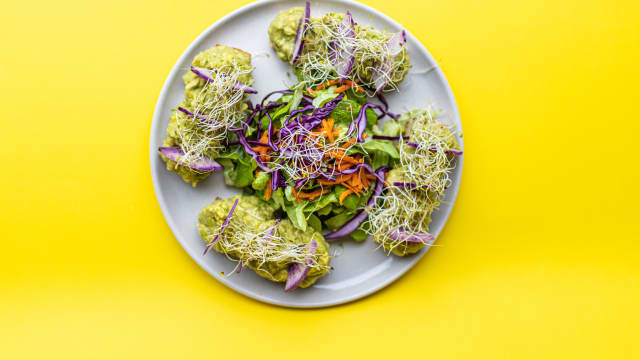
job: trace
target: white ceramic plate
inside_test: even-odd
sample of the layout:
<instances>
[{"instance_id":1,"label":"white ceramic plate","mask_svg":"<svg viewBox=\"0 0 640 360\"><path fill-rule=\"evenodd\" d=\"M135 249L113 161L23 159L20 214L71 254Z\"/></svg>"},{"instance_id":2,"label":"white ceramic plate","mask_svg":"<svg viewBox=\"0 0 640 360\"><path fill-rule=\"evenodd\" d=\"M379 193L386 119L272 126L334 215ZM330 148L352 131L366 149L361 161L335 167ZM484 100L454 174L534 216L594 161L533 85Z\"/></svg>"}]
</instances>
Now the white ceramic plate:
<instances>
[{"instance_id":1,"label":"white ceramic plate","mask_svg":"<svg viewBox=\"0 0 640 360\"><path fill-rule=\"evenodd\" d=\"M229 274L236 265L214 251L203 257L204 243L198 233L196 225L198 212L217 197L227 197L237 194L240 190L225 185L221 173L214 174L195 188L173 173L167 171L157 152L165 137L171 110L184 98L184 87L181 77L187 70L196 54L218 43L242 49L253 54L255 87L260 93L252 98L254 102L270 91L284 88L293 81L285 75L290 71L288 64L280 60L270 48L267 30L272 19L282 10L304 5L304 1L260 1L239 9L221 19L211 26L190 45L174 66L163 87L154 114L150 140L151 171L155 190L162 211L176 238L196 262L219 281L239 292L256 299L278 305L294 307L324 307L348 302L370 294L386 286L411 268L424 254L428 248L415 255L406 257L387 256L370 240L361 243L345 242L342 247L338 244L332 244L332 250L339 253L330 263L335 269L317 281L314 286L287 294L283 292L283 283L273 283L249 271L222 277L221 272ZM407 32L407 45L413 68L407 78L400 86L400 92L387 95L391 110L398 113L415 108L424 108L429 101L444 111L444 115L461 129L458 110L451 90L443 74L432 57L414 36ZM379 29L385 28L393 32L402 30L402 26L385 15L362 4L341 0L311 1L312 16L319 16L327 12L344 12L349 9L359 24L370 24ZM453 183L446 195L446 201L434 215L431 230L437 237L447 220L458 191L463 159L459 157L452 177Z\"/></svg>"}]
</instances>

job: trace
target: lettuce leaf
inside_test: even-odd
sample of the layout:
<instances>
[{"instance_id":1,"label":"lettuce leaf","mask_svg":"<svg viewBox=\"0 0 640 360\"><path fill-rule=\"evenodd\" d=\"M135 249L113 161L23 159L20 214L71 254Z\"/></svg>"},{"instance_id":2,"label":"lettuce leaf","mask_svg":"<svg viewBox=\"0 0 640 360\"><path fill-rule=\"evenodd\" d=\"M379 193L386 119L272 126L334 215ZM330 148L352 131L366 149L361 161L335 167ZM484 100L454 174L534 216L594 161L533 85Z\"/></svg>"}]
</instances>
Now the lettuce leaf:
<instances>
[{"instance_id":1,"label":"lettuce leaf","mask_svg":"<svg viewBox=\"0 0 640 360\"><path fill-rule=\"evenodd\" d=\"M351 238L357 242L361 242L365 240L368 236L368 235L364 230L360 229L357 229L349 235Z\"/></svg>"},{"instance_id":2,"label":"lettuce leaf","mask_svg":"<svg viewBox=\"0 0 640 360\"><path fill-rule=\"evenodd\" d=\"M339 228L347 222L354 216L356 215L356 212L352 211L345 211L343 212L330 218L325 221L325 225L329 228L333 230L335 230Z\"/></svg>"},{"instance_id":3,"label":"lettuce leaf","mask_svg":"<svg viewBox=\"0 0 640 360\"><path fill-rule=\"evenodd\" d=\"M317 214L323 216L328 215L332 210L334 205L332 204L330 204L314 212Z\"/></svg>"},{"instance_id":4,"label":"lettuce leaf","mask_svg":"<svg viewBox=\"0 0 640 360\"><path fill-rule=\"evenodd\" d=\"M303 97L304 87L303 89L303 84L302 82L295 86L293 97L292 95L291 100L289 103L288 113L289 113L294 110L298 107Z\"/></svg>"},{"instance_id":5,"label":"lettuce leaf","mask_svg":"<svg viewBox=\"0 0 640 360\"><path fill-rule=\"evenodd\" d=\"M266 173L267 172L260 171L253 181L251 185L254 190L264 190L269 182L271 178L270 174Z\"/></svg>"},{"instance_id":6,"label":"lettuce leaf","mask_svg":"<svg viewBox=\"0 0 640 360\"><path fill-rule=\"evenodd\" d=\"M257 167L257 163L239 146L232 146L225 152L220 154L216 159L224 168L224 173L225 183L228 185L241 188L251 185L255 178L254 175L254 171Z\"/></svg>"},{"instance_id":7,"label":"lettuce leaf","mask_svg":"<svg viewBox=\"0 0 640 360\"><path fill-rule=\"evenodd\" d=\"M339 96L339 93L335 93L333 90L337 87L335 86L330 86L329 88L321 90L316 91L316 97L313 99L312 104L315 108L319 108L320 107L327 102Z\"/></svg>"},{"instance_id":8,"label":"lettuce leaf","mask_svg":"<svg viewBox=\"0 0 640 360\"><path fill-rule=\"evenodd\" d=\"M371 166L373 169L377 169L381 166L389 165L391 164L391 160L390 156L386 153L382 152L376 152L373 157L373 162L372 160Z\"/></svg>"},{"instance_id":9,"label":"lettuce leaf","mask_svg":"<svg viewBox=\"0 0 640 360\"><path fill-rule=\"evenodd\" d=\"M362 144L362 147L369 153L381 152L385 153L394 159L399 159L399 154L395 146L392 141L386 140L371 140Z\"/></svg>"},{"instance_id":10,"label":"lettuce leaf","mask_svg":"<svg viewBox=\"0 0 640 360\"><path fill-rule=\"evenodd\" d=\"M345 98L337 104L336 108L331 112L330 117L334 119L336 124L339 124L343 126L348 126L357 116L361 107L361 105L354 101Z\"/></svg>"},{"instance_id":11,"label":"lettuce leaf","mask_svg":"<svg viewBox=\"0 0 640 360\"><path fill-rule=\"evenodd\" d=\"M324 208L330 204L339 202L335 192L332 191L308 203L304 210L306 212L315 212L319 210Z\"/></svg>"},{"instance_id":12,"label":"lettuce leaf","mask_svg":"<svg viewBox=\"0 0 640 360\"><path fill-rule=\"evenodd\" d=\"M286 212L289 219L295 227L303 231L306 231L307 225L307 221L305 216L303 210L307 202L303 202L299 203L295 202L294 203L286 207Z\"/></svg>"},{"instance_id":13,"label":"lettuce leaf","mask_svg":"<svg viewBox=\"0 0 640 360\"><path fill-rule=\"evenodd\" d=\"M377 125L373 126L372 130L374 135L391 136L393 137L398 136L403 132L403 127L397 120L389 119L384 122L382 130Z\"/></svg>"},{"instance_id":14,"label":"lettuce leaf","mask_svg":"<svg viewBox=\"0 0 640 360\"><path fill-rule=\"evenodd\" d=\"M312 214L308 217L307 221L308 225L312 228L319 232L323 231L322 230L322 224L320 219L316 216Z\"/></svg>"},{"instance_id":15,"label":"lettuce leaf","mask_svg":"<svg viewBox=\"0 0 640 360\"><path fill-rule=\"evenodd\" d=\"M275 204L276 208L276 209L281 208L284 210L286 207L286 205L282 188L278 188L277 190L272 193L271 199L274 204Z\"/></svg>"}]
</instances>

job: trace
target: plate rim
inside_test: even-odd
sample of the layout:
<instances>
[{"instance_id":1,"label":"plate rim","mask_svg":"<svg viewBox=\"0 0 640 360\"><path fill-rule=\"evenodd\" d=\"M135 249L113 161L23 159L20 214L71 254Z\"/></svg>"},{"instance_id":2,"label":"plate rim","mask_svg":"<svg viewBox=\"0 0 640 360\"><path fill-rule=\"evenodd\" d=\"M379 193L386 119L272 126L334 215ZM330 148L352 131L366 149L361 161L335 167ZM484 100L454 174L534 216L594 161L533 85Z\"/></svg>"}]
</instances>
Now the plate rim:
<instances>
[{"instance_id":1,"label":"plate rim","mask_svg":"<svg viewBox=\"0 0 640 360\"><path fill-rule=\"evenodd\" d=\"M431 247L426 247L424 251L414 255L412 260L407 263L405 267L389 278L365 290L359 291L354 294L327 301L302 304L289 303L264 296L219 277L205 265L203 257L194 256L187 248L185 241L178 236L178 229L171 216L168 216L168 206L161 191L158 177L154 175L154 160L157 155L157 150L153 145L153 136L158 130L162 109L161 105L166 102L170 86L170 79L174 78L177 72L183 70L177 65L184 61L189 53L200 44L203 39L213 33L229 20L266 4L280 2L277 0L259 0L236 9L222 17L209 26L189 44L174 64L163 84L153 114L149 140L150 160L150 171L155 194L163 216L174 236L187 254L204 270L221 283L235 291L245 296L265 303L282 307L306 309L331 307L352 302L373 294L390 285L409 271L428 251ZM415 50L422 53L434 66L433 70L444 86L446 95L452 106L451 115L462 134L462 124L457 103L449 83L440 67L433 57L423 44L404 27L392 18L370 6L350 0L329 0L328 2L340 3L359 8L390 23L396 24L405 30L407 37L413 39L420 46ZM459 179L449 195L453 205L444 210L442 230L446 225L457 198L463 173L464 154L456 159L456 167ZM462 137L459 137L460 149L464 151L464 142Z\"/></svg>"}]
</instances>

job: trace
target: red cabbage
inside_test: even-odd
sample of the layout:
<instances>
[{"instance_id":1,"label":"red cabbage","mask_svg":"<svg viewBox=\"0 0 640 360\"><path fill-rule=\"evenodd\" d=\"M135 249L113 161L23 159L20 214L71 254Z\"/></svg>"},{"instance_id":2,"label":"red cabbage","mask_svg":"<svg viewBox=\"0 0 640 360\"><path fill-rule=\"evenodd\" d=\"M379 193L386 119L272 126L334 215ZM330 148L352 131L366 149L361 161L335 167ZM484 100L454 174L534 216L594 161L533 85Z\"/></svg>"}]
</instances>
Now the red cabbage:
<instances>
[{"instance_id":1,"label":"red cabbage","mask_svg":"<svg viewBox=\"0 0 640 360\"><path fill-rule=\"evenodd\" d=\"M289 120L301 113L312 110L316 107L310 104L300 109L293 110L284 122L285 125L288 124Z\"/></svg>"},{"instance_id":2,"label":"red cabbage","mask_svg":"<svg viewBox=\"0 0 640 360\"><path fill-rule=\"evenodd\" d=\"M355 59L355 43L352 41L348 41L355 39L355 24L351 14L348 10L339 26L338 31L344 38L349 39L346 44L341 44L335 40L330 43L329 50L329 57L338 76L342 77L344 79L348 76L353 66Z\"/></svg>"},{"instance_id":3,"label":"red cabbage","mask_svg":"<svg viewBox=\"0 0 640 360\"><path fill-rule=\"evenodd\" d=\"M458 150L445 150L445 153L452 155L462 155L463 153L462 151ZM430 149L430 151L434 152L437 150L433 149Z\"/></svg>"},{"instance_id":4,"label":"red cabbage","mask_svg":"<svg viewBox=\"0 0 640 360\"><path fill-rule=\"evenodd\" d=\"M270 172L271 168L264 164L262 161L260 154L253 150L251 146L248 142L244 136L241 131L234 131L234 132L237 136L240 142L243 146L245 150L257 163L258 167L262 170L266 172Z\"/></svg>"},{"instance_id":5,"label":"red cabbage","mask_svg":"<svg viewBox=\"0 0 640 360\"><path fill-rule=\"evenodd\" d=\"M218 233L211 242L205 249L203 255L206 255L211 248L217 240L219 236L223 233L227 226L234 212L240 198L236 198L236 199L228 214L223 223Z\"/></svg>"},{"instance_id":6,"label":"red cabbage","mask_svg":"<svg viewBox=\"0 0 640 360\"><path fill-rule=\"evenodd\" d=\"M380 93L376 96L383 105L383 114L380 118L384 117L384 115L387 115L394 119L398 120L399 115L388 111L389 107L388 103L386 99L383 94Z\"/></svg>"},{"instance_id":7,"label":"red cabbage","mask_svg":"<svg viewBox=\"0 0 640 360\"><path fill-rule=\"evenodd\" d=\"M378 179L379 180L384 182L384 177L381 176L368 165L369 164L363 163L361 163L349 169L344 170L337 172L340 174L348 175L357 172L361 168L365 168L366 171L373 175L377 177Z\"/></svg>"},{"instance_id":8,"label":"red cabbage","mask_svg":"<svg viewBox=\"0 0 640 360\"><path fill-rule=\"evenodd\" d=\"M393 58L401 51L406 41L406 34L404 30L393 35L387 43L386 45L390 52L391 57L385 57L382 61L378 61L373 67L372 72L375 89L375 93L380 93L386 86L391 76L393 70L394 60Z\"/></svg>"},{"instance_id":9,"label":"red cabbage","mask_svg":"<svg viewBox=\"0 0 640 360\"><path fill-rule=\"evenodd\" d=\"M359 112L356 118L352 121L350 125L347 133L349 134L357 128L358 133L357 134L357 142L364 142L364 138L362 136L367 126L367 120L366 111L368 108L375 109L381 109L382 106L375 104L371 103L367 103L361 107Z\"/></svg>"},{"instance_id":10,"label":"red cabbage","mask_svg":"<svg viewBox=\"0 0 640 360\"><path fill-rule=\"evenodd\" d=\"M186 163L181 160L181 157L184 156L184 152L178 147L158 147L159 152L167 158L176 162L181 165L186 166L193 169L204 172L209 172L222 170L223 168L219 163L208 157L204 156L200 159L196 161L190 163Z\"/></svg>"},{"instance_id":11,"label":"red cabbage","mask_svg":"<svg viewBox=\"0 0 640 360\"><path fill-rule=\"evenodd\" d=\"M312 116L322 119L323 119L327 118L336 107L340 101L345 97L344 93L341 93L340 95L324 104L322 107L318 108L313 111Z\"/></svg>"},{"instance_id":12,"label":"red cabbage","mask_svg":"<svg viewBox=\"0 0 640 360\"><path fill-rule=\"evenodd\" d=\"M257 108L259 116L260 119L263 115L263 114L271 110L287 104L287 102L277 102L279 103L273 102L271 102L266 105L258 105Z\"/></svg>"},{"instance_id":13,"label":"red cabbage","mask_svg":"<svg viewBox=\"0 0 640 360\"><path fill-rule=\"evenodd\" d=\"M306 177L295 181L294 186L294 188L299 188L303 186L307 182L312 179L310 178L312 177Z\"/></svg>"},{"instance_id":14,"label":"red cabbage","mask_svg":"<svg viewBox=\"0 0 640 360\"><path fill-rule=\"evenodd\" d=\"M300 21L297 31L296 39L294 45L293 53L291 63L293 66L302 52L304 44L304 34L309 24L310 12L310 3L306 2L304 14Z\"/></svg>"},{"instance_id":15,"label":"red cabbage","mask_svg":"<svg viewBox=\"0 0 640 360\"><path fill-rule=\"evenodd\" d=\"M310 120L308 121L304 121L303 125L302 125L305 129L310 130L320 125L321 124L323 119L318 117L305 117L305 120Z\"/></svg>"},{"instance_id":16,"label":"red cabbage","mask_svg":"<svg viewBox=\"0 0 640 360\"><path fill-rule=\"evenodd\" d=\"M268 129L267 128L268 134L268 144L270 148L274 151L279 151L278 147L275 146L272 140L273 124L273 120L269 114L268 112L266 115L269 120Z\"/></svg>"},{"instance_id":17,"label":"red cabbage","mask_svg":"<svg viewBox=\"0 0 640 360\"><path fill-rule=\"evenodd\" d=\"M265 104L263 103L271 96L275 94L293 94L293 91L285 89L286 90L279 90L273 91L264 96L261 102L261 104Z\"/></svg>"},{"instance_id":18,"label":"red cabbage","mask_svg":"<svg viewBox=\"0 0 640 360\"><path fill-rule=\"evenodd\" d=\"M307 266L312 264L312 258L308 258L305 260L306 264L296 263L291 264L288 270L288 273L284 291L287 293L293 291L303 280L306 276L310 268L311 267ZM312 255L315 254L317 247L317 242L312 240L309 244L309 251Z\"/></svg>"},{"instance_id":19,"label":"red cabbage","mask_svg":"<svg viewBox=\"0 0 640 360\"><path fill-rule=\"evenodd\" d=\"M280 174L279 170L276 170L272 173L271 178L271 184L270 184L272 191L276 191L280 186Z\"/></svg>"},{"instance_id":20,"label":"red cabbage","mask_svg":"<svg viewBox=\"0 0 640 360\"><path fill-rule=\"evenodd\" d=\"M387 46L392 56L395 56L401 52L403 47L406 42L406 34L405 30L402 30L402 31L394 34L387 43Z\"/></svg>"},{"instance_id":21,"label":"red cabbage","mask_svg":"<svg viewBox=\"0 0 640 360\"><path fill-rule=\"evenodd\" d=\"M258 112L258 109L259 105L256 105L256 106L250 115L245 121L243 125L243 131L247 132L246 131L249 125L251 125L255 117Z\"/></svg>"},{"instance_id":22,"label":"red cabbage","mask_svg":"<svg viewBox=\"0 0 640 360\"><path fill-rule=\"evenodd\" d=\"M195 114L187 109L183 107L179 107L176 109L188 116L193 117L206 122L210 122L210 120L206 117L202 115L198 114Z\"/></svg>"}]
</instances>

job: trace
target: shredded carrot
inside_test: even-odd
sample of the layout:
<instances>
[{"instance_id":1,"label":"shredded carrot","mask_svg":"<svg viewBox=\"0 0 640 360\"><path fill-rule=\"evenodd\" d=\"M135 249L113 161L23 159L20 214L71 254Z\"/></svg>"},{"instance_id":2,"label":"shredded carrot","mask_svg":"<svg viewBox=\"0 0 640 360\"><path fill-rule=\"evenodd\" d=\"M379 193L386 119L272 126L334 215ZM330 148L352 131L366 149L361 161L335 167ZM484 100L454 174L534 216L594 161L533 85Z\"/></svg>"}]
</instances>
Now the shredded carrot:
<instances>
[{"instance_id":1,"label":"shredded carrot","mask_svg":"<svg viewBox=\"0 0 640 360\"><path fill-rule=\"evenodd\" d=\"M309 87L305 90L307 90L307 92L313 96L315 96L316 93L315 92L311 87Z\"/></svg>"},{"instance_id":2,"label":"shredded carrot","mask_svg":"<svg viewBox=\"0 0 640 360\"><path fill-rule=\"evenodd\" d=\"M326 122L327 123L324 123L324 120L323 119L323 124L325 124L325 129L326 129L326 134L332 144L334 141L334 135L338 135L333 133L335 130L333 128L335 121L333 118L328 118Z\"/></svg>"},{"instance_id":3,"label":"shredded carrot","mask_svg":"<svg viewBox=\"0 0 640 360\"><path fill-rule=\"evenodd\" d=\"M268 201L270 198L272 194L272 188L270 182L267 182L267 185L265 193L265 199Z\"/></svg>"},{"instance_id":4,"label":"shredded carrot","mask_svg":"<svg viewBox=\"0 0 640 360\"><path fill-rule=\"evenodd\" d=\"M336 158L341 158L345 156L345 151L335 150L333 151L327 151L325 154L325 158L328 157Z\"/></svg>"},{"instance_id":5,"label":"shredded carrot","mask_svg":"<svg viewBox=\"0 0 640 360\"><path fill-rule=\"evenodd\" d=\"M339 201L340 205L343 205L343 202L346 197L353 192L351 189L347 189L347 190L342 192L339 197Z\"/></svg>"},{"instance_id":6,"label":"shredded carrot","mask_svg":"<svg viewBox=\"0 0 640 360\"><path fill-rule=\"evenodd\" d=\"M337 169L340 171L343 171L348 169L354 165L353 163L345 162L346 163L341 163L339 164Z\"/></svg>"},{"instance_id":7,"label":"shredded carrot","mask_svg":"<svg viewBox=\"0 0 640 360\"><path fill-rule=\"evenodd\" d=\"M359 176L355 176L357 175L354 173L350 180L350 184L353 188L358 190L359 192L361 185L359 180Z\"/></svg>"},{"instance_id":8,"label":"shredded carrot","mask_svg":"<svg viewBox=\"0 0 640 360\"><path fill-rule=\"evenodd\" d=\"M364 170L361 166L359 173L360 180L365 189L368 189L369 187L369 183L367 179L366 174L364 174Z\"/></svg>"},{"instance_id":9,"label":"shredded carrot","mask_svg":"<svg viewBox=\"0 0 640 360\"><path fill-rule=\"evenodd\" d=\"M291 187L292 191L292 193L299 204L302 200L298 197L298 193L296 192L294 187Z\"/></svg>"},{"instance_id":10,"label":"shredded carrot","mask_svg":"<svg viewBox=\"0 0 640 360\"><path fill-rule=\"evenodd\" d=\"M264 130L262 137L258 141L266 145L257 145L254 147L252 147L253 150L260 154L262 159L265 161L270 161L271 157L266 154L270 151L270 147L268 145L268 130Z\"/></svg>"},{"instance_id":11,"label":"shredded carrot","mask_svg":"<svg viewBox=\"0 0 640 360\"><path fill-rule=\"evenodd\" d=\"M363 133L362 138L365 139L369 136L368 133Z\"/></svg>"},{"instance_id":12,"label":"shredded carrot","mask_svg":"<svg viewBox=\"0 0 640 360\"><path fill-rule=\"evenodd\" d=\"M328 186L336 184L336 181L329 180L323 179L318 179L316 180L319 184L324 185L328 185Z\"/></svg>"},{"instance_id":13,"label":"shredded carrot","mask_svg":"<svg viewBox=\"0 0 640 360\"><path fill-rule=\"evenodd\" d=\"M298 196L299 198L303 198L311 200L313 200L318 197L325 194L329 191L329 189L321 188L309 193L298 192Z\"/></svg>"},{"instance_id":14,"label":"shredded carrot","mask_svg":"<svg viewBox=\"0 0 640 360\"><path fill-rule=\"evenodd\" d=\"M339 87L338 87L333 90L334 93L340 93L348 90L352 87L348 85L344 85Z\"/></svg>"},{"instance_id":15,"label":"shredded carrot","mask_svg":"<svg viewBox=\"0 0 640 360\"><path fill-rule=\"evenodd\" d=\"M269 131L265 130L262 136L259 140L259 142L264 144L266 145L258 145L252 148L254 151L259 152L261 151L258 149L267 148L268 148L268 132Z\"/></svg>"},{"instance_id":16,"label":"shredded carrot","mask_svg":"<svg viewBox=\"0 0 640 360\"><path fill-rule=\"evenodd\" d=\"M347 182L345 182L341 184L343 186L350 190L351 190L351 192L359 197L360 197L359 190L354 187Z\"/></svg>"},{"instance_id":17,"label":"shredded carrot","mask_svg":"<svg viewBox=\"0 0 640 360\"><path fill-rule=\"evenodd\" d=\"M351 139L346 142L346 143L341 146L344 148L346 148L350 146L355 143L356 139L357 138L351 138Z\"/></svg>"},{"instance_id":18,"label":"shredded carrot","mask_svg":"<svg viewBox=\"0 0 640 360\"><path fill-rule=\"evenodd\" d=\"M362 163L362 159L356 159L346 155L340 158L336 158L336 166L337 164L339 170L344 170L349 168L353 165L357 165L361 163Z\"/></svg>"},{"instance_id":19,"label":"shredded carrot","mask_svg":"<svg viewBox=\"0 0 640 360\"><path fill-rule=\"evenodd\" d=\"M350 162L354 164L359 164L363 162L362 158L357 158L346 155L339 160Z\"/></svg>"},{"instance_id":20,"label":"shredded carrot","mask_svg":"<svg viewBox=\"0 0 640 360\"><path fill-rule=\"evenodd\" d=\"M321 90L325 88L336 84L340 82L340 80L334 79L327 82L317 86L316 89L317 90Z\"/></svg>"},{"instance_id":21,"label":"shredded carrot","mask_svg":"<svg viewBox=\"0 0 640 360\"><path fill-rule=\"evenodd\" d=\"M351 87L355 87L358 92L362 93L364 92L363 88L358 85L357 82L353 82L349 80L346 80L343 82Z\"/></svg>"},{"instance_id":22,"label":"shredded carrot","mask_svg":"<svg viewBox=\"0 0 640 360\"><path fill-rule=\"evenodd\" d=\"M323 185L332 185L344 183L346 181L352 176L354 176L352 174L346 175L347 174L342 174L337 177L336 180L317 179L318 183L322 184Z\"/></svg>"}]
</instances>

